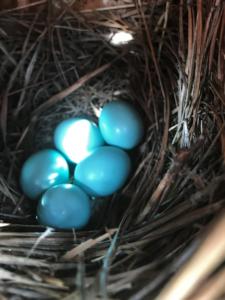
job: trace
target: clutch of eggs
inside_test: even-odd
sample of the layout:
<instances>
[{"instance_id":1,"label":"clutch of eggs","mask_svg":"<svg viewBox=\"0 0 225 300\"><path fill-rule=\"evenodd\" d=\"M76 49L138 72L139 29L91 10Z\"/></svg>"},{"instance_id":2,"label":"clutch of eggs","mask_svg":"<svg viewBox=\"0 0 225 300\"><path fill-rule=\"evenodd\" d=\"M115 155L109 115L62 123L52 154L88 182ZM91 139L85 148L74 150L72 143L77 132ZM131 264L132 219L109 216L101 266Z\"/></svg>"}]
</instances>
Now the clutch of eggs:
<instances>
[{"instance_id":1,"label":"clutch of eggs","mask_svg":"<svg viewBox=\"0 0 225 300\"><path fill-rule=\"evenodd\" d=\"M76 117L62 121L56 128L54 132L54 143L57 150L50 149L42 150L30 156L25 162L21 170L20 183L22 189L25 195L32 199L39 199L37 211L37 216L39 223L48 226L61 229L67 229L72 228L79 229L84 227L88 222L91 216L91 202L90 197L103 197L111 195L123 187L129 177L131 170L131 161L128 154L123 150L129 150L137 146L142 140L144 133L144 127L140 116L133 106L123 101L112 101L104 106L99 117L99 126L87 118ZM69 183L70 181L69 167L68 163L76 164L73 179L74 184Z\"/></svg>"}]
</instances>

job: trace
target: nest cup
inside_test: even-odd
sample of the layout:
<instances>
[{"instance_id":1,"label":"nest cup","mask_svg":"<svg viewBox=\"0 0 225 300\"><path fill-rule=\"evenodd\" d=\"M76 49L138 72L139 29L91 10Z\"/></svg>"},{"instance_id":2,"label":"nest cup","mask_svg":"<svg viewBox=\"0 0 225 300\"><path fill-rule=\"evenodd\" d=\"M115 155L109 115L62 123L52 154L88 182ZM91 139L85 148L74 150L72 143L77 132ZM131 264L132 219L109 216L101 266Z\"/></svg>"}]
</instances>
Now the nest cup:
<instances>
[{"instance_id":1,"label":"nest cup","mask_svg":"<svg viewBox=\"0 0 225 300\"><path fill-rule=\"evenodd\" d=\"M0 283L0 290L8 300L17 295L22 299L69 299L74 296L83 299L96 299L100 297L114 299L156 299L164 300L171 290L162 293L163 288L173 275L180 270L198 248L208 224L224 207L224 169L223 165L224 145L223 89L224 71L221 61L222 41L222 1L219 1L211 14L212 6L199 2L186 4L166 1L139 2L123 1L112 7L101 7L96 10L83 9L79 6L72 9L68 4L48 4L38 3L31 9L19 9L0 12L0 33L2 41L0 45L1 121L0 186L0 237L0 250L3 256L0 260L4 273L3 280L13 281L15 288ZM101 107L106 103L116 99L130 102L141 115L145 128L145 137L142 143L129 153L132 159L133 171L126 186L112 196L102 199L96 199L90 224L82 232L51 230L37 224L35 212L36 204L23 195L18 183L21 166L26 158L40 149L54 148L53 139L54 130L58 123L71 117L86 116L97 122ZM184 296L190 297L196 287L192 285Z\"/></svg>"}]
</instances>

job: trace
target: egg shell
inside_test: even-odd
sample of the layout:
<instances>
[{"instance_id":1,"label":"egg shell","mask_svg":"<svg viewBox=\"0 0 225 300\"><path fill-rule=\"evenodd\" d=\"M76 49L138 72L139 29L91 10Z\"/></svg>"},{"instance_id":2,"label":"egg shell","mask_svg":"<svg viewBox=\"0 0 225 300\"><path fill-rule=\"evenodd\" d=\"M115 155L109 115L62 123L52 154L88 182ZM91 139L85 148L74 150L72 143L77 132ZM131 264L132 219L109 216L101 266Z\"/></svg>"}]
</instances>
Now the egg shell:
<instances>
[{"instance_id":1,"label":"egg shell","mask_svg":"<svg viewBox=\"0 0 225 300\"><path fill-rule=\"evenodd\" d=\"M81 118L77 117L78 118L72 118L62 121L56 128L54 134L54 141L56 148L60 151L72 162L77 164L78 163L92 153L93 150L100 146L104 145L104 141L99 129L97 125L93 122L85 118Z\"/></svg>"},{"instance_id":2,"label":"egg shell","mask_svg":"<svg viewBox=\"0 0 225 300\"><path fill-rule=\"evenodd\" d=\"M20 177L20 185L25 195L31 199L35 199L42 195L42 193L54 185L63 183L67 183L69 179L69 168L66 160L58 151L50 149L46 149L38 152L30 156L25 162L22 167Z\"/></svg>"},{"instance_id":3,"label":"egg shell","mask_svg":"<svg viewBox=\"0 0 225 300\"><path fill-rule=\"evenodd\" d=\"M141 141L143 137L144 133L144 128L142 120L139 114L135 108L127 102L123 101L112 101L104 106L101 112L99 120L99 127L102 135L105 141L110 145L116 146L125 149L131 149L138 145Z\"/></svg>"},{"instance_id":4,"label":"egg shell","mask_svg":"<svg viewBox=\"0 0 225 300\"><path fill-rule=\"evenodd\" d=\"M75 185L69 184L62 184L53 187L44 193L38 204L37 213L37 218L39 223L46 226L61 229L80 229L84 227L88 222L90 218L91 214L91 203L89 198L87 194L79 187Z\"/></svg>"},{"instance_id":5,"label":"egg shell","mask_svg":"<svg viewBox=\"0 0 225 300\"><path fill-rule=\"evenodd\" d=\"M122 187L125 183L130 173L131 169L131 162L128 154L124 151L122 149L110 146L105 146L97 149L88 157L76 166L74 175L75 183L82 187L89 195L94 196L102 197L111 195Z\"/></svg>"}]
</instances>

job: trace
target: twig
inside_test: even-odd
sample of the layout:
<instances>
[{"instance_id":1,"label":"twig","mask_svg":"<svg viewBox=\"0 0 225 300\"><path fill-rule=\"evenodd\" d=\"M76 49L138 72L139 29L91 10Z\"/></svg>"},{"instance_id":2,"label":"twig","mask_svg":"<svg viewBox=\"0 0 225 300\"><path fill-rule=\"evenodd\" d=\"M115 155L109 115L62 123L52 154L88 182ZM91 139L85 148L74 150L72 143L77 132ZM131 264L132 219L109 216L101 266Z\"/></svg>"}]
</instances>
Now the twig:
<instances>
[{"instance_id":1,"label":"twig","mask_svg":"<svg viewBox=\"0 0 225 300\"><path fill-rule=\"evenodd\" d=\"M225 291L225 269L222 269L220 272L207 281L206 281L204 285L199 289L188 299L186 300L216 300L220 299L220 297L224 295Z\"/></svg>"},{"instance_id":2,"label":"twig","mask_svg":"<svg viewBox=\"0 0 225 300\"><path fill-rule=\"evenodd\" d=\"M150 200L147 203L144 209L139 216L137 222L141 222L150 212L156 203L159 202L161 196L164 192L165 190L169 188L181 170L182 168L189 158L192 153L193 155L193 151L195 151L201 141L201 138L198 143L190 150L185 150L185 149L181 151L176 156L170 167L162 179L159 183L154 192L151 196Z\"/></svg>"},{"instance_id":3,"label":"twig","mask_svg":"<svg viewBox=\"0 0 225 300\"><path fill-rule=\"evenodd\" d=\"M47 3L47 0L41 0L36 2L28 4L27 4L23 6L20 5L20 6L10 9L4 10L1 12L0 11L0 15L2 15L6 13L11 13L9 12L17 11L33 7Z\"/></svg>"},{"instance_id":4,"label":"twig","mask_svg":"<svg viewBox=\"0 0 225 300\"><path fill-rule=\"evenodd\" d=\"M137 6L134 4L126 4L124 5L107 6L102 7L98 7L91 9L83 9L79 11L82 13L89 13L97 11L100 12L107 11L118 10L131 8L135 8ZM141 5L145 6L149 5L148 3L144 3Z\"/></svg>"},{"instance_id":5,"label":"twig","mask_svg":"<svg viewBox=\"0 0 225 300\"><path fill-rule=\"evenodd\" d=\"M95 239L89 239L71 250L70 250L63 255L62 258L64 260L70 260L74 259L74 258L82 253L88 249L94 246L98 243L106 239L111 237L117 230L115 229L111 229L106 233Z\"/></svg>"},{"instance_id":6,"label":"twig","mask_svg":"<svg viewBox=\"0 0 225 300\"><path fill-rule=\"evenodd\" d=\"M224 234L225 230L225 212L223 212L212 227L205 237L200 247L190 260L188 262L166 286L155 300L183 300L190 296L190 295L194 290L211 272L215 270L224 259L225 257L225 239L221 238Z\"/></svg>"}]
</instances>

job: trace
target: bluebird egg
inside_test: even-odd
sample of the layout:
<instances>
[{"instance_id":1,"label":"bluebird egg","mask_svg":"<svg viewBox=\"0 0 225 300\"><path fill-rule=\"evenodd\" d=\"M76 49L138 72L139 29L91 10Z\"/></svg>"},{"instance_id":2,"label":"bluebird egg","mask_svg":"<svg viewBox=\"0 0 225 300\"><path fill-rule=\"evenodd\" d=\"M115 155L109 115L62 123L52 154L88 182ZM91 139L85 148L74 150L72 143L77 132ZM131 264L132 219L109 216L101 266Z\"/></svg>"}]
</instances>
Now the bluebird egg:
<instances>
[{"instance_id":1,"label":"bluebird egg","mask_svg":"<svg viewBox=\"0 0 225 300\"><path fill-rule=\"evenodd\" d=\"M88 157L77 165L74 173L75 183L77 184L91 196L108 196L112 194L121 188L125 183L128 178L129 174L131 170L131 163L128 154L124 151L122 149L110 146L105 146L97 149Z\"/></svg>"},{"instance_id":2,"label":"bluebird egg","mask_svg":"<svg viewBox=\"0 0 225 300\"><path fill-rule=\"evenodd\" d=\"M57 127L54 134L54 141L56 148L62 152L70 161L74 163L78 163L84 159L91 154L94 149L103 145L104 141L97 125L93 122L87 119L81 118L73 118L62 121Z\"/></svg>"},{"instance_id":3,"label":"bluebird egg","mask_svg":"<svg viewBox=\"0 0 225 300\"><path fill-rule=\"evenodd\" d=\"M35 199L42 195L46 190L54 185L58 184L65 183L69 180L69 168L67 163L64 157L57 151L49 149L45 149L34 154L27 159L22 167L20 178L20 184L23 191L25 195L32 199Z\"/></svg>"},{"instance_id":4,"label":"bluebird egg","mask_svg":"<svg viewBox=\"0 0 225 300\"><path fill-rule=\"evenodd\" d=\"M99 127L102 135L105 141L110 145L116 146L125 149L131 149L138 145L141 141L144 134L144 130L143 123L139 114L134 107L126 102L122 101L112 101L104 106L101 112L99 120Z\"/></svg>"},{"instance_id":5,"label":"bluebird egg","mask_svg":"<svg viewBox=\"0 0 225 300\"><path fill-rule=\"evenodd\" d=\"M44 193L38 204L37 213L37 218L40 224L50 227L62 229L80 229L84 227L88 222L90 218L91 214L91 205L90 200L87 194L79 187L75 185L69 184L60 184L62 185L57 185L51 188Z\"/></svg>"}]
</instances>

